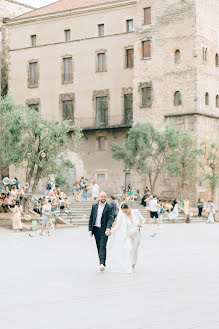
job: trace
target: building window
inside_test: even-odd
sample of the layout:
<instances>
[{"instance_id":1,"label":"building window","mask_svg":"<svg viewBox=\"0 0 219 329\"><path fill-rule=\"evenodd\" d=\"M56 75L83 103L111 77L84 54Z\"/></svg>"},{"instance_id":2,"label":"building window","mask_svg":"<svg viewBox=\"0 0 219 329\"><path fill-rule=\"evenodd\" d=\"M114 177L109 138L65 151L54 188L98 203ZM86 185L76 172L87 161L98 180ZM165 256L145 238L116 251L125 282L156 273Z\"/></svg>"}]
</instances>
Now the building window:
<instances>
[{"instance_id":1,"label":"building window","mask_svg":"<svg viewBox=\"0 0 219 329\"><path fill-rule=\"evenodd\" d=\"M63 82L72 82L73 78L72 65L72 57L67 57L69 58L63 58Z\"/></svg>"},{"instance_id":2,"label":"building window","mask_svg":"<svg viewBox=\"0 0 219 329\"><path fill-rule=\"evenodd\" d=\"M98 139L98 148L100 151L104 151L105 149L105 136L99 136Z\"/></svg>"},{"instance_id":3,"label":"building window","mask_svg":"<svg viewBox=\"0 0 219 329\"><path fill-rule=\"evenodd\" d=\"M178 48L175 52L175 64L179 64L180 62L180 51Z\"/></svg>"},{"instance_id":4,"label":"building window","mask_svg":"<svg viewBox=\"0 0 219 329\"><path fill-rule=\"evenodd\" d=\"M151 23L151 7L147 7L149 8L144 8L144 25L152 24Z\"/></svg>"},{"instance_id":5,"label":"building window","mask_svg":"<svg viewBox=\"0 0 219 329\"><path fill-rule=\"evenodd\" d=\"M131 185L131 173L125 173L125 187L128 187L126 186Z\"/></svg>"},{"instance_id":6,"label":"building window","mask_svg":"<svg viewBox=\"0 0 219 329\"><path fill-rule=\"evenodd\" d=\"M217 53L215 56L215 66L218 67L219 67L219 57Z\"/></svg>"},{"instance_id":7,"label":"building window","mask_svg":"<svg viewBox=\"0 0 219 329\"><path fill-rule=\"evenodd\" d=\"M174 95L174 106L177 106L182 105L182 101L181 92L180 91L176 91Z\"/></svg>"},{"instance_id":8,"label":"building window","mask_svg":"<svg viewBox=\"0 0 219 329\"><path fill-rule=\"evenodd\" d=\"M106 173L97 173L96 175L97 179L97 183L101 183L105 181L106 179Z\"/></svg>"},{"instance_id":9,"label":"building window","mask_svg":"<svg viewBox=\"0 0 219 329\"><path fill-rule=\"evenodd\" d=\"M209 105L209 94L207 91L205 94L205 105Z\"/></svg>"},{"instance_id":10,"label":"building window","mask_svg":"<svg viewBox=\"0 0 219 329\"><path fill-rule=\"evenodd\" d=\"M34 47L36 46L36 35L31 35L31 46Z\"/></svg>"},{"instance_id":11,"label":"building window","mask_svg":"<svg viewBox=\"0 0 219 329\"><path fill-rule=\"evenodd\" d=\"M106 53L104 52L102 53L98 53L97 56L97 60L98 64L97 62L98 67L97 68L98 72L105 72L106 70Z\"/></svg>"},{"instance_id":12,"label":"building window","mask_svg":"<svg viewBox=\"0 0 219 329\"><path fill-rule=\"evenodd\" d=\"M126 49L126 61L125 65L126 63L125 67L128 68L133 68L134 64L134 49Z\"/></svg>"},{"instance_id":13,"label":"building window","mask_svg":"<svg viewBox=\"0 0 219 329\"><path fill-rule=\"evenodd\" d=\"M126 31L129 32L133 32L134 31L133 20L134 19L128 19L130 20L126 20Z\"/></svg>"},{"instance_id":14,"label":"building window","mask_svg":"<svg viewBox=\"0 0 219 329\"><path fill-rule=\"evenodd\" d=\"M127 94L129 95L124 95L124 124L128 124L128 125L132 124L133 118L133 94Z\"/></svg>"},{"instance_id":15,"label":"building window","mask_svg":"<svg viewBox=\"0 0 219 329\"><path fill-rule=\"evenodd\" d=\"M202 59L203 63L207 63L207 60L208 52L207 48L203 47L202 52Z\"/></svg>"},{"instance_id":16,"label":"building window","mask_svg":"<svg viewBox=\"0 0 219 329\"><path fill-rule=\"evenodd\" d=\"M104 24L98 24L98 36L104 36Z\"/></svg>"},{"instance_id":17,"label":"building window","mask_svg":"<svg viewBox=\"0 0 219 329\"><path fill-rule=\"evenodd\" d=\"M39 112L39 104L28 104L28 108L29 110Z\"/></svg>"},{"instance_id":18,"label":"building window","mask_svg":"<svg viewBox=\"0 0 219 329\"><path fill-rule=\"evenodd\" d=\"M32 87L38 86L39 75L38 72L38 62L33 62L29 63L29 86Z\"/></svg>"},{"instance_id":19,"label":"building window","mask_svg":"<svg viewBox=\"0 0 219 329\"><path fill-rule=\"evenodd\" d=\"M106 96L102 96L104 97L96 97L96 126L98 127L107 126L108 122L108 97Z\"/></svg>"},{"instance_id":20,"label":"building window","mask_svg":"<svg viewBox=\"0 0 219 329\"><path fill-rule=\"evenodd\" d=\"M216 95L216 108L219 108L219 95Z\"/></svg>"},{"instance_id":21,"label":"building window","mask_svg":"<svg viewBox=\"0 0 219 329\"><path fill-rule=\"evenodd\" d=\"M143 41L142 44L142 57L143 59L147 59L151 58L151 40L145 40L147 41Z\"/></svg>"},{"instance_id":22,"label":"building window","mask_svg":"<svg viewBox=\"0 0 219 329\"><path fill-rule=\"evenodd\" d=\"M63 101L62 102L62 116L63 120L72 120L70 121L74 122L74 115L73 100L65 100Z\"/></svg>"},{"instance_id":23,"label":"building window","mask_svg":"<svg viewBox=\"0 0 219 329\"><path fill-rule=\"evenodd\" d=\"M144 87L141 89L142 93L142 107L151 107L152 105L152 88L150 87Z\"/></svg>"},{"instance_id":24,"label":"building window","mask_svg":"<svg viewBox=\"0 0 219 329\"><path fill-rule=\"evenodd\" d=\"M69 29L67 29L64 31L65 35L65 41L67 42L71 40L71 30Z\"/></svg>"}]
</instances>

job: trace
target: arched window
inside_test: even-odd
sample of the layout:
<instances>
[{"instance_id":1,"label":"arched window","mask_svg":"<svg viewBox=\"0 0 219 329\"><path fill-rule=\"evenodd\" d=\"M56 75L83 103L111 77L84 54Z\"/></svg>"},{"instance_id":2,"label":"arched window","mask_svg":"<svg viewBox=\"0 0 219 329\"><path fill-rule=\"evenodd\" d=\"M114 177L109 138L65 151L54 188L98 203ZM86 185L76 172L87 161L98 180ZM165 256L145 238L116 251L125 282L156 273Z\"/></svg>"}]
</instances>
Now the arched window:
<instances>
[{"instance_id":1,"label":"arched window","mask_svg":"<svg viewBox=\"0 0 219 329\"><path fill-rule=\"evenodd\" d=\"M219 95L216 95L216 107L219 108Z\"/></svg>"},{"instance_id":2,"label":"arched window","mask_svg":"<svg viewBox=\"0 0 219 329\"><path fill-rule=\"evenodd\" d=\"M175 52L175 64L179 64L180 62L180 51L178 48Z\"/></svg>"},{"instance_id":3,"label":"arched window","mask_svg":"<svg viewBox=\"0 0 219 329\"><path fill-rule=\"evenodd\" d=\"M219 67L219 57L217 53L215 56L215 66L218 67Z\"/></svg>"},{"instance_id":4,"label":"arched window","mask_svg":"<svg viewBox=\"0 0 219 329\"><path fill-rule=\"evenodd\" d=\"M182 99L180 91L176 91L174 95L174 105L177 106L182 105Z\"/></svg>"},{"instance_id":5,"label":"arched window","mask_svg":"<svg viewBox=\"0 0 219 329\"><path fill-rule=\"evenodd\" d=\"M209 105L209 94L210 93L206 92L205 97L205 105Z\"/></svg>"}]
</instances>

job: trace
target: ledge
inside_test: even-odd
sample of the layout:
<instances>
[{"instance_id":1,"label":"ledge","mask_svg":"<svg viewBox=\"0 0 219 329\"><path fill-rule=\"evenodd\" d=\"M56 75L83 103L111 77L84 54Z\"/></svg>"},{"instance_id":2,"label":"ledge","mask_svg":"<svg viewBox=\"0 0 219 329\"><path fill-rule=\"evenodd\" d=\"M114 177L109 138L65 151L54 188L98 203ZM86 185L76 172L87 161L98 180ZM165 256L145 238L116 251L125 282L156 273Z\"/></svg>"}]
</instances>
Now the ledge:
<instances>
[{"instance_id":1,"label":"ledge","mask_svg":"<svg viewBox=\"0 0 219 329\"><path fill-rule=\"evenodd\" d=\"M132 126L132 124L129 124L125 125L114 125L102 127L89 127L81 128L83 132L95 131L102 130L121 130L130 129Z\"/></svg>"},{"instance_id":2,"label":"ledge","mask_svg":"<svg viewBox=\"0 0 219 329\"><path fill-rule=\"evenodd\" d=\"M196 116L194 115L206 117L214 119L219 119L219 116L213 114L209 114L198 112L191 112L187 113L176 113L164 115L165 118L177 117L190 116Z\"/></svg>"}]
</instances>

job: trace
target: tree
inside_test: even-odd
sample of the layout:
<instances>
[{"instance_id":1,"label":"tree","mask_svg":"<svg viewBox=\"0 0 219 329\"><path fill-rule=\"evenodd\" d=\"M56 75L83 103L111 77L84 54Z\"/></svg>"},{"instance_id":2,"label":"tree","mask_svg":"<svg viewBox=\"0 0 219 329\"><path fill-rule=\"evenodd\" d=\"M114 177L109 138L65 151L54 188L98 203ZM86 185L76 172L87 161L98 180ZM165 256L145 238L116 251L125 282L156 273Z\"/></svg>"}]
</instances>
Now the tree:
<instances>
[{"instance_id":1,"label":"tree","mask_svg":"<svg viewBox=\"0 0 219 329\"><path fill-rule=\"evenodd\" d=\"M174 147L176 143L175 138L176 132L175 128L171 126L167 126L163 132L158 131L151 123L147 122L148 123L138 123L130 129L128 138L127 142L123 146L116 144L117 143L112 144L113 158L120 161L124 161L125 170L130 169L128 170L135 169L139 175L147 176L149 181L150 187L152 194L155 192L156 184L159 177L165 165L166 157L170 149Z\"/></svg>"},{"instance_id":2,"label":"tree","mask_svg":"<svg viewBox=\"0 0 219 329\"><path fill-rule=\"evenodd\" d=\"M25 107L21 105L16 105L13 100L9 95L5 97L1 97L0 102L0 118L1 116L0 125L0 168L5 168L12 164L19 164L23 160L23 156L25 148L25 144L23 139L24 129L24 119Z\"/></svg>"},{"instance_id":3,"label":"tree","mask_svg":"<svg viewBox=\"0 0 219 329\"><path fill-rule=\"evenodd\" d=\"M215 190L216 188L219 184L219 144L217 144L213 143L209 145L206 143L202 143L203 151L203 159L202 163L203 163L202 167L203 171L203 180L211 190L211 198L214 202L215 194Z\"/></svg>"},{"instance_id":4,"label":"tree","mask_svg":"<svg viewBox=\"0 0 219 329\"><path fill-rule=\"evenodd\" d=\"M56 161L59 155L65 151L71 144L71 149L77 150L81 143L82 139L82 134L80 129L75 127L70 120L58 121L50 120L42 116L42 114L36 111L28 109L24 106L18 106L13 102L12 98L7 96L7 97L1 99L0 108L1 114L0 133L1 131L0 148L0 166L8 166L12 164L19 165L24 162L26 173L26 182L29 183L33 193L34 193L41 178L46 177L51 174L55 174L59 169ZM63 162L62 166L66 166L66 162Z\"/></svg>"},{"instance_id":5,"label":"tree","mask_svg":"<svg viewBox=\"0 0 219 329\"><path fill-rule=\"evenodd\" d=\"M190 183L196 179L196 170L198 162L197 163L198 158L201 153L201 150L197 148L197 145L194 137L192 133L188 131L179 131L175 135L175 147L169 150L166 160L166 168L171 177L174 177L178 183L178 185L180 192L180 196L182 199L186 187L192 184Z\"/></svg>"},{"instance_id":6,"label":"tree","mask_svg":"<svg viewBox=\"0 0 219 329\"><path fill-rule=\"evenodd\" d=\"M27 113L26 118L25 136L24 136L26 147L27 162L26 173L26 180L30 185L33 177L34 179L32 186L32 192L34 193L41 178L46 177L51 174L56 174L61 169L57 165L57 161L58 155L64 152L69 146L71 136L72 147L74 150L78 148L82 138L82 134L80 129L73 126L72 122L67 120L63 121L53 121L45 118L38 111L34 111ZM62 167L66 169L66 162L63 162ZM68 166L69 168L69 161Z\"/></svg>"}]
</instances>

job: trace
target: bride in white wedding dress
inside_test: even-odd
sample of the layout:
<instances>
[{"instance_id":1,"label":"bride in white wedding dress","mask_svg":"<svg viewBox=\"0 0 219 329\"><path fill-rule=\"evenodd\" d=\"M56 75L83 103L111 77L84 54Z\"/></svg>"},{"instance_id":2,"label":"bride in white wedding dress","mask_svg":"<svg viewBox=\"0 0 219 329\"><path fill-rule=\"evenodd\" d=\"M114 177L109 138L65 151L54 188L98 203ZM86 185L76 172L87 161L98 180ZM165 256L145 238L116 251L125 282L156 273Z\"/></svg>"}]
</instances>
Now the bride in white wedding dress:
<instances>
[{"instance_id":1,"label":"bride in white wedding dress","mask_svg":"<svg viewBox=\"0 0 219 329\"><path fill-rule=\"evenodd\" d=\"M137 209L131 209L129 205L125 202L121 204L120 209L115 222L111 231L111 236L108 243L107 250L107 270L111 272L132 273L135 267L137 259L140 242L141 235L140 230L145 221L143 217Z\"/></svg>"}]
</instances>

